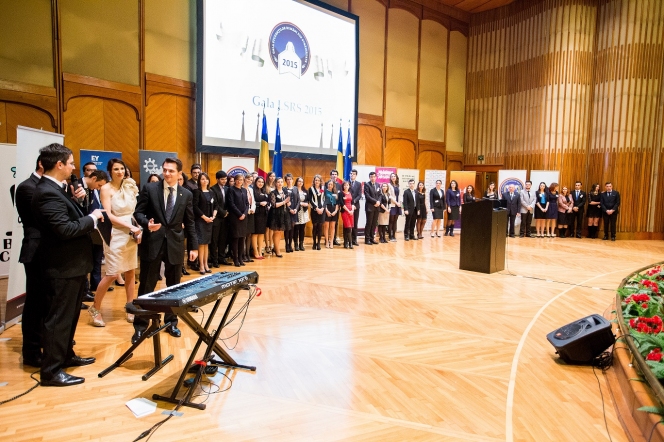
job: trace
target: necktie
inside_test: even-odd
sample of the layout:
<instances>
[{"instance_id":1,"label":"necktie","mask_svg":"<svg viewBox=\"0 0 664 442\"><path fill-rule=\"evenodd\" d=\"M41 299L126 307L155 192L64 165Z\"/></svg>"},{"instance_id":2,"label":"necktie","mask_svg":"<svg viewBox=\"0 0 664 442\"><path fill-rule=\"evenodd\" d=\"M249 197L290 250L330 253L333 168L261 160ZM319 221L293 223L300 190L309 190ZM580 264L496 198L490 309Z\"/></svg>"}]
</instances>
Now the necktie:
<instances>
[{"instance_id":1,"label":"necktie","mask_svg":"<svg viewBox=\"0 0 664 442\"><path fill-rule=\"evenodd\" d=\"M170 221L172 214L174 206L175 196L173 192L174 191L173 187L168 187L169 193L167 200L166 211L166 221Z\"/></svg>"},{"instance_id":2,"label":"necktie","mask_svg":"<svg viewBox=\"0 0 664 442\"><path fill-rule=\"evenodd\" d=\"M513 193L510 193L510 201L513 197Z\"/></svg>"},{"instance_id":3,"label":"necktie","mask_svg":"<svg viewBox=\"0 0 664 442\"><path fill-rule=\"evenodd\" d=\"M530 193L531 192L527 191L528 196L530 199Z\"/></svg>"}]
</instances>

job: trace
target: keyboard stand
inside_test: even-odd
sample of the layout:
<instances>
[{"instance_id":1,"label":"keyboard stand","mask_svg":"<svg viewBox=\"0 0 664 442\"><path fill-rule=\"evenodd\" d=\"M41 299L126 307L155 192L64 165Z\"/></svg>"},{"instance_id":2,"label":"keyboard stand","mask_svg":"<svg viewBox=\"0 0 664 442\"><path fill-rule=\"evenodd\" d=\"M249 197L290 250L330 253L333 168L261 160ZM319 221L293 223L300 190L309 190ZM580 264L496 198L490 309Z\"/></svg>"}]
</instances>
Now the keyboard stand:
<instances>
[{"instance_id":1,"label":"keyboard stand","mask_svg":"<svg viewBox=\"0 0 664 442\"><path fill-rule=\"evenodd\" d=\"M183 399L177 398L189 369L192 365L202 343L208 344L204 356L200 359L208 362L211 360L213 351L222 359L223 363L215 364L231 368L242 369L256 371L256 367L237 364L233 358L225 351L221 347L218 342L219 336L227 321L240 289L240 287L232 293L231 298L217 329L212 336L208 331L210 326L220 306L222 301L227 295L221 298L216 301L204 327L201 326L190 314L188 308L174 308L172 313L176 313L198 336L197 341L173 391L170 396L165 396L153 394L153 399L178 404L182 401L182 405L203 410L207 407L205 404L194 403L190 401L193 392L197 385L196 381L188 387L189 391Z\"/></svg>"}]
</instances>

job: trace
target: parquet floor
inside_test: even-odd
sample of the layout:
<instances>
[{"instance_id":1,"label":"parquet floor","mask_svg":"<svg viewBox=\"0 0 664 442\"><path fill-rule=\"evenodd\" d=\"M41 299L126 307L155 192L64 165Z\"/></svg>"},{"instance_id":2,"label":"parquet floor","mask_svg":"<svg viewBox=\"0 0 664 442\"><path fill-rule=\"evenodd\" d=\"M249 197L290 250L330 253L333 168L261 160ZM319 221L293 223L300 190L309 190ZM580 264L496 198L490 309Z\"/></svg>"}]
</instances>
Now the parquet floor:
<instances>
[{"instance_id":1,"label":"parquet floor","mask_svg":"<svg viewBox=\"0 0 664 442\"><path fill-rule=\"evenodd\" d=\"M560 363L545 338L546 333L588 314L605 312L615 293L591 287L614 289L630 270L662 259L664 242L560 239L510 239L508 244L509 270L516 275L542 277L549 282L508 275L508 271L488 276L458 270L459 236L453 237L357 248L299 252L250 264L246 269L258 270L263 295L253 301L237 346L230 352L239 363L258 366L257 372L228 371L233 383L228 391L196 399L209 405L205 411L183 408L184 416L170 419L151 439L161 441L187 441L209 436L217 440L246 440L497 441L591 441L607 440L598 383L590 367L570 367ZM98 363L70 371L87 379L83 385L61 389L41 387L22 398L0 407L0 439L14 441L67 441L90 440L130 441L164 417L159 413L173 406L159 402L159 412L137 420L123 404L133 398L169 393L194 343L194 334L183 325L183 337L177 340L164 334L163 345L176 359L146 383L139 378L151 366L151 344L143 345L126 364L101 380L96 375L127 349L133 328L122 319L123 289L117 289L108 296L102 311L108 327L95 329L87 324L87 315L82 315L76 338L78 354L97 357ZM11 327L1 337L0 366L0 400L18 394L34 384L20 363L21 327ZM599 373L609 431L614 441L626 440L610 399L603 375ZM219 374L212 381L226 389L230 382ZM553 280L585 285L589 288L558 283Z\"/></svg>"}]
</instances>

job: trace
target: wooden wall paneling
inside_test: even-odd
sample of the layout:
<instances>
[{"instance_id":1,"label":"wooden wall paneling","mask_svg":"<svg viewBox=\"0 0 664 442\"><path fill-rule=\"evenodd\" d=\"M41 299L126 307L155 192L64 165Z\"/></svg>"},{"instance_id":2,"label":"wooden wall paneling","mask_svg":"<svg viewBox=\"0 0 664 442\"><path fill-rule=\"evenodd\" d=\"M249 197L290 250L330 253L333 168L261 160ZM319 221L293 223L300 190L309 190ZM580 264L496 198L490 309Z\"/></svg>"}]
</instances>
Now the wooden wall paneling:
<instances>
[{"instance_id":1,"label":"wooden wall paneling","mask_svg":"<svg viewBox=\"0 0 664 442\"><path fill-rule=\"evenodd\" d=\"M383 133L381 129L373 125L361 124L358 127L358 139L357 143L358 149L357 164L377 165L382 165Z\"/></svg>"},{"instance_id":2,"label":"wooden wall paneling","mask_svg":"<svg viewBox=\"0 0 664 442\"><path fill-rule=\"evenodd\" d=\"M141 105L142 95L140 86L131 85L80 75L67 73L63 73L63 96L64 98L63 109L66 113L68 106L68 102L73 98L81 96L91 96L118 101L125 103L134 109L136 120L141 120Z\"/></svg>"},{"instance_id":3,"label":"wooden wall paneling","mask_svg":"<svg viewBox=\"0 0 664 442\"><path fill-rule=\"evenodd\" d=\"M105 100L103 104L104 114L104 150L117 151L122 152L122 158L126 165L132 172L134 177L138 176L139 168L138 160L139 142L139 121L136 119L134 110L129 105L111 100Z\"/></svg>"},{"instance_id":4,"label":"wooden wall paneling","mask_svg":"<svg viewBox=\"0 0 664 442\"><path fill-rule=\"evenodd\" d=\"M104 100L96 97L84 96L73 98L69 101L67 110L63 114L63 126L65 139L64 141L67 146L74 151L79 153L80 149L100 150L104 150L105 146L104 111ZM79 154L74 154L75 158L79 158Z\"/></svg>"},{"instance_id":5,"label":"wooden wall paneling","mask_svg":"<svg viewBox=\"0 0 664 442\"><path fill-rule=\"evenodd\" d=\"M390 167L417 168L416 159L418 144L417 131L386 127L386 142L384 154L383 166Z\"/></svg>"},{"instance_id":6,"label":"wooden wall paneling","mask_svg":"<svg viewBox=\"0 0 664 442\"><path fill-rule=\"evenodd\" d=\"M57 130L52 123L53 121L51 115L42 109L31 106L18 103L7 102L4 103L6 118L6 133L7 142L11 144L16 143L16 129L18 125L54 132Z\"/></svg>"},{"instance_id":7,"label":"wooden wall paneling","mask_svg":"<svg viewBox=\"0 0 664 442\"><path fill-rule=\"evenodd\" d=\"M304 165L304 169L303 176L305 186L307 189L312 185L313 179L315 175L320 175L324 184L326 181L330 179L330 171L336 168L336 161L309 160L303 161Z\"/></svg>"},{"instance_id":8,"label":"wooden wall paneling","mask_svg":"<svg viewBox=\"0 0 664 442\"><path fill-rule=\"evenodd\" d=\"M180 159L186 164L190 165L196 163L195 142L195 104L193 100L182 96L176 96L176 151Z\"/></svg>"},{"instance_id":9,"label":"wooden wall paneling","mask_svg":"<svg viewBox=\"0 0 664 442\"><path fill-rule=\"evenodd\" d=\"M0 80L0 101L7 102L11 102L35 108L44 112L48 115L51 121L45 125L50 131L59 129L58 102L56 92L56 88L52 87L34 85Z\"/></svg>"},{"instance_id":10,"label":"wooden wall paneling","mask_svg":"<svg viewBox=\"0 0 664 442\"><path fill-rule=\"evenodd\" d=\"M282 162L282 166L283 174L291 173L294 178L304 175L304 160L296 158L283 158ZM329 169L327 176L329 180ZM335 168L333 166L331 169Z\"/></svg>"},{"instance_id":11,"label":"wooden wall paneling","mask_svg":"<svg viewBox=\"0 0 664 442\"><path fill-rule=\"evenodd\" d=\"M203 166L210 177L211 181L216 184L216 178L215 176L216 172L222 170L222 154L211 154L207 153L209 154L204 154L204 164Z\"/></svg>"},{"instance_id":12,"label":"wooden wall paneling","mask_svg":"<svg viewBox=\"0 0 664 442\"><path fill-rule=\"evenodd\" d=\"M176 96L164 94L160 94L152 97L149 101L145 109L145 149L155 151L166 151L177 152L177 103Z\"/></svg>"},{"instance_id":13,"label":"wooden wall paneling","mask_svg":"<svg viewBox=\"0 0 664 442\"><path fill-rule=\"evenodd\" d=\"M7 138L7 127L6 108L6 104L0 101L0 143L8 143Z\"/></svg>"},{"instance_id":14,"label":"wooden wall paneling","mask_svg":"<svg viewBox=\"0 0 664 442\"><path fill-rule=\"evenodd\" d=\"M447 176L447 180L449 183L449 171L459 171L464 170L464 157L462 153L456 152L446 152L446 163L448 175Z\"/></svg>"}]
</instances>

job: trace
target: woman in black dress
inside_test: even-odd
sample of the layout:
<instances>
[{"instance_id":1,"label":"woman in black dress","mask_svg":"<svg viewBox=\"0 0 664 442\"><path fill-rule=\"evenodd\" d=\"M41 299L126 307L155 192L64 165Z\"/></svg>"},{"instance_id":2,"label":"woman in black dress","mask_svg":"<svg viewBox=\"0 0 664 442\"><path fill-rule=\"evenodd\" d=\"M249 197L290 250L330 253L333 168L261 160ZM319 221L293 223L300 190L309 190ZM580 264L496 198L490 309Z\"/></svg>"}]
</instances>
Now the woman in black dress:
<instances>
[{"instance_id":1,"label":"woman in black dress","mask_svg":"<svg viewBox=\"0 0 664 442\"><path fill-rule=\"evenodd\" d=\"M547 227L545 236L555 238L555 233L556 223L558 215L558 205L559 187L558 183L553 183L549 186L548 199L548 204L549 202L546 218Z\"/></svg>"},{"instance_id":2,"label":"woman in black dress","mask_svg":"<svg viewBox=\"0 0 664 442\"><path fill-rule=\"evenodd\" d=\"M595 183L591 187L589 194L588 217L588 238L595 239L597 238L598 229L599 221L602 215L601 210L600 203L600 199L599 184Z\"/></svg>"},{"instance_id":3,"label":"woman in black dress","mask_svg":"<svg viewBox=\"0 0 664 442\"><path fill-rule=\"evenodd\" d=\"M253 175L249 174L244 177L243 188L247 194L247 198L249 203L249 208L247 218L247 226L244 249L244 253L242 257L242 262L255 262L251 258L251 246L252 248L251 238L254 232L254 215L256 207L253 192L253 187L248 187L253 184Z\"/></svg>"},{"instance_id":4,"label":"woman in black dress","mask_svg":"<svg viewBox=\"0 0 664 442\"><path fill-rule=\"evenodd\" d=\"M293 248L292 243L293 242L295 226L298 220L297 212L298 212L300 201L299 192L294 185L294 179L291 173L287 173L285 176L286 185L284 190L290 199L289 207L289 211L291 219L290 228L284 231L286 249L286 253L291 253L298 250Z\"/></svg>"},{"instance_id":5,"label":"woman in black dress","mask_svg":"<svg viewBox=\"0 0 664 442\"><path fill-rule=\"evenodd\" d=\"M546 184L547 183L541 182L537 191L536 194L535 221L536 219L536 237L545 237L546 221L546 216L548 209L548 192Z\"/></svg>"},{"instance_id":6,"label":"woman in black dress","mask_svg":"<svg viewBox=\"0 0 664 442\"><path fill-rule=\"evenodd\" d=\"M273 246L272 243L272 233L270 227L270 221L271 211L268 211L267 226L265 233L265 254L271 254ZM269 196L276 186L276 175L273 171L269 171L266 177L265 186L265 192Z\"/></svg>"},{"instance_id":7,"label":"woman in black dress","mask_svg":"<svg viewBox=\"0 0 664 442\"><path fill-rule=\"evenodd\" d=\"M445 192L442 188L442 180L436 180L436 187L430 191L430 209L433 216L433 220L431 230L431 237L434 237L435 232L436 237L440 237L439 233L440 223L444 216L444 212L446 208L445 196Z\"/></svg>"},{"instance_id":8,"label":"woman in black dress","mask_svg":"<svg viewBox=\"0 0 664 442\"><path fill-rule=\"evenodd\" d=\"M238 172L234 177L234 186L229 189L227 197L228 217L230 223L229 234L234 263L237 268L246 264L241 260L244 253L244 239L247 233L247 217L249 209L249 202L247 198L247 193L242 187L244 180L244 175Z\"/></svg>"},{"instance_id":9,"label":"woman in black dress","mask_svg":"<svg viewBox=\"0 0 664 442\"><path fill-rule=\"evenodd\" d=\"M495 182L490 182L488 187L484 194L484 198L491 199L498 199L498 194L495 188Z\"/></svg>"},{"instance_id":10,"label":"woman in black dress","mask_svg":"<svg viewBox=\"0 0 664 442\"><path fill-rule=\"evenodd\" d=\"M264 179L259 175L255 180L253 186L253 193L256 209L254 216L254 231L252 235L252 245L254 253L254 259L260 260L264 259L261 253L261 249L266 231L269 206L269 196L266 192Z\"/></svg>"},{"instance_id":11,"label":"woman in black dress","mask_svg":"<svg viewBox=\"0 0 664 442\"><path fill-rule=\"evenodd\" d=\"M335 192L335 183L333 180L329 180L326 184L325 197L324 196L325 204L325 227L324 229L326 241L326 248L332 249L336 223L337 223L339 209L337 192Z\"/></svg>"},{"instance_id":12,"label":"woman in black dress","mask_svg":"<svg viewBox=\"0 0 664 442\"><path fill-rule=\"evenodd\" d=\"M416 224L418 239L423 239L423 230L426 223L428 213L426 209L426 190L424 182L420 181L417 186L416 199Z\"/></svg>"},{"instance_id":13,"label":"woman in black dress","mask_svg":"<svg viewBox=\"0 0 664 442\"><path fill-rule=\"evenodd\" d=\"M288 207L290 200L283 187L283 179L279 176L275 182L275 188L270 193L270 212L268 225L272 233L272 241L273 247L271 253L279 258L283 258L280 252L280 247L284 232L291 228L291 218Z\"/></svg>"},{"instance_id":14,"label":"woman in black dress","mask_svg":"<svg viewBox=\"0 0 664 442\"><path fill-rule=\"evenodd\" d=\"M455 180L451 180L449 188L446 192L446 196L448 217L447 227L444 235L454 236L454 224L456 220L458 220L462 210L461 205L461 201L462 197L458 188L458 184Z\"/></svg>"},{"instance_id":15,"label":"woman in black dress","mask_svg":"<svg viewBox=\"0 0 664 442\"><path fill-rule=\"evenodd\" d=\"M308 191L308 199L311 210L311 219L313 227L312 235L313 237L313 250L320 250L320 240L322 235L323 227L325 220L325 215L324 190L322 184L322 179L320 175L315 175L311 186Z\"/></svg>"},{"instance_id":16,"label":"woman in black dress","mask_svg":"<svg viewBox=\"0 0 664 442\"><path fill-rule=\"evenodd\" d=\"M199 269L201 274L211 273L208 264L208 249L212 236L212 226L217 213L217 205L214 199L214 193L209 190L210 180L207 174L203 172L198 176L197 188L193 193L193 209L195 217L195 226L198 243L198 253Z\"/></svg>"},{"instance_id":17,"label":"woman in black dress","mask_svg":"<svg viewBox=\"0 0 664 442\"><path fill-rule=\"evenodd\" d=\"M472 185L468 185L466 189L463 198L463 204L471 203L475 203L476 199L474 195L474 188Z\"/></svg>"}]
</instances>

